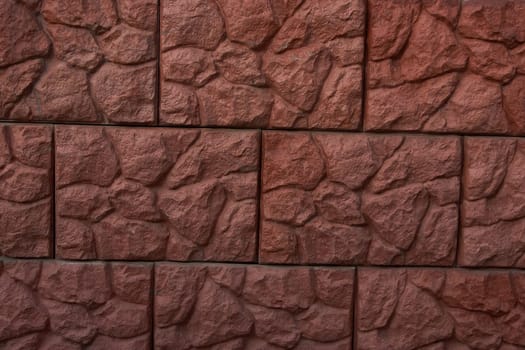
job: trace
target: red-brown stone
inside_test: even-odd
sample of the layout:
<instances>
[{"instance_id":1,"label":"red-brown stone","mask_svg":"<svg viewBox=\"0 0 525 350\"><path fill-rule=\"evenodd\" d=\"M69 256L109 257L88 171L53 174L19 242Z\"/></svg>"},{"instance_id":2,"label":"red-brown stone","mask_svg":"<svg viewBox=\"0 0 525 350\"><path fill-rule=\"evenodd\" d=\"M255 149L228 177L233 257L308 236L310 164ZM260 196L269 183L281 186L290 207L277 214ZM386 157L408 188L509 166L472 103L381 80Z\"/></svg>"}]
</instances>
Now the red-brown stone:
<instances>
[{"instance_id":1,"label":"red-brown stone","mask_svg":"<svg viewBox=\"0 0 525 350\"><path fill-rule=\"evenodd\" d=\"M11 349L79 349L83 348L96 349L110 348L115 349L147 349L151 331L150 314L152 279L152 266L141 264L130 265L119 263L69 263L49 261L40 262L32 261L15 262L6 260L0 271L0 348ZM124 276L129 279L126 287L133 287L134 291L121 291ZM132 281L134 277L139 284Z\"/></svg>"},{"instance_id":2,"label":"red-brown stone","mask_svg":"<svg viewBox=\"0 0 525 350\"><path fill-rule=\"evenodd\" d=\"M94 258L106 259L191 260L216 260L253 261L255 254L257 180L259 136L255 131L215 131L209 130L79 127L56 127L57 223L57 255L63 258L85 259Z\"/></svg>"},{"instance_id":3,"label":"red-brown stone","mask_svg":"<svg viewBox=\"0 0 525 350\"><path fill-rule=\"evenodd\" d=\"M354 274L352 269L338 270L306 268L276 268L265 266L184 266L165 263L157 266L155 281L156 286L155 307L155 349L194 349L202 347L208 349L280 349L285 348L308 349L347 349L351 341L352 317L352 305ZM313 276L324 284L318 286L320 295L327 297L317 301L312 281ZM228 281L218 280L218 276L229 276ZM230 283L233 276L238 276L235 283Z\"/></svg>"},{"instance_id":4,"label":"red-brown stone","mask_svg":"<svg viewBox=\"0 0 525 350\"><path fill-rule=\"evenodd\" d=\"M106 33L100 36L98 40L99 45L107 60L112 62L124 64L136 64L145 62L154 59L156 55L155 50L154 32L149 32L134 28L124 24L119 24Z\"/></svg>"},{"instance_id":5,"label":"red-brown stone","mask_svg":"<svg viewBox=\"0 0 525 350\"><path fill-rule=\"evenodd\" d=\"M191 2L178 0L161 2L161 52L160 122L164 124L213 126L294 128L337 129L356 130L361 124L362 63L364 55L365 6L362 0L341 0L320 4L316 1L252 1L224 0Z\"/></svg>"},{"instance_id":6,"label":"red-brown stone","mask_svg":"<svg viewBox=\"0 0 525 350\"><path fill-rule=\"evenodd\" d=\"M147 63L135 66L121 65L110 63L106 63L94 74L91 80L93 97L94 102L99 106L100 112L108 121L116 123L139 123L143 124L152 122L154 115L155 75L156 72L154 63Z\"/></svg>"},{"instance_id":7,"label":"red-brown stone","mask_svg":"<svg viewBox=\"0 0 525 350\"><path fill-rule=\"evenodd\" d=\"M77 0L70 2L63 0L31 0L23 1L7 0L0 12L1 31L0 50L0 119L31 120L49 120L65 122L132 123L152 124L155 119L156 51L157 4L155 0L140 1L130 0L98 0L85 3Z\"/></svg>"},{"instance_id":8,"label":"red-brown stone","mask_svg":"<svg viewBox=\"0 0 525 350\"><path fill-rule=\"evenodd\" d=\"M275 263L309 263L348 264L353 263L434 265L448 265L454 261L458 222L459 180L461 165L461 147L458 137L444 137L380 136L308 133L264 132L263 142L261 254L261 261Z\"/></svg>"},{"instance_id":9,"label":"red-brown stone","mask_svg":"<svg viewBox=\"0 0 525 350\"><path fill-rule=\"evenodd\" d=\"M523 279L525 275L521 272L463 270L459 269L442 270L420 269L363 269L358 272L357 319L356 345L358 349L375 349L385 347L389 349L518 349L524 346L525 340L522 332L517 330L523 323L523 318L518 315L523 306L517 303L518 298L523 298L523 290L513 289L511 285ZM422 277L435 281L433 286L423 282Z\"/></svg>"},{"instance_id":10,"label":"red-brown stone","mask_svg":"<svg viewBox=\"0 0 525 350\"><path fill-rule=\"evenodd\" d=\"M47 37L35 18L32 16L31 11L21 4L14 0L6 0L0 10L0 16L1 22L0 29L3 34L0 43L0 67L6 66L21 62L29 58L34 57L45 56L50 48L50 41Z\"/></svg>"},{"instance_id":11,"label":"red-brown stone","mask_svg":"<svg viewBox=\"0 0 525 350\"><path fill-rule=\"evenodd\" d=\"M525 143L518 139L482 138L466 138L465 143L465 155L462 221L463 232L461 236L459 256L459 262L466 266L510 266L525 267L525 250L524 240L525 216L525 207L523 203L523 187L525 183L525 178L522 170L525 165Z\"/></svg>"},{"instance_id":12,"label":"red-brown stone","mask_svg":"<svg viewBox=\"0 0 525 350\"><path fill-rule=\"evenodd\" d=\"M525 13L525 6L522 1L507 0L503 1L483 0L468 1L460 5L458 0L428 0L394 1L387 4L377 0L371 0L368 8L370 27L368 38L367 84L368 88L364 125L367 130L414 130L436 132L523 134L525 130L523 114L522 62L525 52L521 47L525 39L525 26L521 20Z\"/></svg>"},{"instance_id":13,"label":"red-brown stone","mask_svg":"<svg viewBox=\"0 0 525 350\"><path fill-rule=\"evenodd\" d=\"M0 350L154 350L313 350L388 349L399 350L525 350L525 204L525 109L525 0L4 0L0 8L0 119L11 123L0 126Z\"/></svg>"},{"instance_id":14,"label":"red-brown stone","mask_svg":"<svg viewBox=\"0 0 525 350\"><path fill-rule=\"evenodd\" d=\"M89 30L81 28L71 27L59 24L49 24L47 28L53 39L55 52L57 57L73 66L88 70L92 70L96 68L102 60L103 56L93 36Z\"/></svg>"},{"instance_id":15,"label":"red-brown stone","mask_svg":"<svg viewBox=\"0 0 525 350\"><path fill-rule=\"evenodd\" d=\"M52 187L51 169L52 165L52 128L43 126L0 126L0 255L18 257L44 257L49 256L52 237L51 225Z\"/></svg>"}]
</instances>

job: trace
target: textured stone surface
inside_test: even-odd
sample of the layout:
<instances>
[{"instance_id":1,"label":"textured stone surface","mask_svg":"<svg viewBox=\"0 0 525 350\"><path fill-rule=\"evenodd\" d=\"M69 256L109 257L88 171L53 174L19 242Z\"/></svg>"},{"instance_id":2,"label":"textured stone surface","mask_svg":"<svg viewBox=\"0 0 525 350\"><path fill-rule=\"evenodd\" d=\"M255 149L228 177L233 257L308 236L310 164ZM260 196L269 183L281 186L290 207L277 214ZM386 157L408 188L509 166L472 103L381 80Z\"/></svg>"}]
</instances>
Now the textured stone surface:
<instances>
[{"instance_id":1,"label":"textured stone surface","mask_svg":"<svg viewBox=\"0 0 525 350\"><path fill-rule=\"evenodd\" d=\"M262 261L275 263L382 264L449 265L454 261L458 222L459 182L461 163L461 147L459 137L390 136L322 133L265 132L263 138L263 159L261 215L262 219L260 249Z\"/></svg>"},{"instance_id":2,"label":"textured stone surface","mask_svg":"<svg viewBox=\"0 0 525 350\"><path fill-rule=\"evenodd\" d=\"M155 279L155 349L292 349L350 349L352 340L352 304L354 280L354 269L299 268L277 268L266 266L201 266L197 265L189 266L162 263L157 265Z\"/></svg>"},{"instance_id":3,"label":"textured stone surface","mask_svg":"<svg viewBox=\"0 0 525 350\"><path fill-rule=\"evenodd\" d=\"M525 273L521 271L491 271L452 269L374 269L366 268L358 271L358 285L356 319L356 348L362 350L388 348L393 350L434 349L525 349L525 334L523 330L525 326Z\"/></svg>"},{"instance_id":4,"label":"textured stone surface","mask_svg":"<svg viewBox=\"0 0 525 350\"><path fill-rule=\"evenodd\" d=\"M0 349L127 349L146 350L150 348L151 326L150 318L151 306L151 287L152 269L150 265L140 264L106 263L71 263L48 261L27 261L0 261Z\"/></svg>"},{"instance_id":5,"label":"textured stone surface","mask_svg":"<svg viewBox=\"0 0 525 350\"><path fill-rule=\"evenodd\" d=\"M76 1L60 0L25 1L5 0L0 9L0 29L2 36L0 47L0 119L109 123L133 123L150 124L155 121L156 47L157 0L118 0Z\"/></svg>"},{"instance_id":6,"label":"textured stone surface","mask_svg":"<svg viewBox=\"0 0 525 350\"><path fill-rule=\"evenodd\" d=\"M513 138L494 138L470 137L465 139L465 162L463 178L462 230L460 243L459 258L460 264L468 266L497 266L508 267L512 266L525 267L525 174L523 170L525 166L525 141Z\"/></svg>"},{"instance_id":7,"label":"textured stone surface","mask_svg":"<svg viewBox=\"0 0 525 350\"><path fill-rule=\"evenodd\" d=\"M253 261L255 256L256 238L257 174L259 154L259 134L255 131L207 130L157 128L153 129L139 128L68 127L61 126L56 128L56 212L57 216L56 251L59 257L77 259L202 260Z\"/></svg>"},{"instance_id":8,"label":"textured stone surface","mask_svg":"<svg viewBox=\"0 0 525 350\"><path fill-rule=\"evenodd\" d=\"M0 7L0 119L11 123L0 126L0 350L277 350L282 349L315 350L514 350L525 349L525 202L525 141L516 136L525 136L525 0L2 0ZM35 121L58 125L23 125Z\"/></svg>"},{"instance_id":9,"label":"textured stone surface","mask_svg":"<svg viewBox=\"0 0 525 350\"><path fill-rule=\"evenodd\" d=\"M23 125L0 125L0 255L15 257L49 257L52 237L51 225L52 215L52 180L51 176L52 158L52 128L44 126Z\"/></svg>"},{"instance_id":10,"label":"textured stone surface","mask_svg":"<svg viewBox=\"0 0 525 350\"><path fill-rule=\"evenodd\" d=\"M448 132L514 134L525 134L525 106L524 102L525 74L523 63L525 59L525 26L522 19L525 15L525 2L521 0L474 0L470 1L450 0L425 0L393 1L369 0L368 5L369 22L368 37L367 88L367 110L364 120L365 129L374 130L414 130Z\"/></svg>"},{"instance_id":11,"label":"textured stone surface","mask_svg":"<svg viewBox=\"0 0 525 350\"><path fill-rule=\"evenodd\" d=\"M321 3L314 0L271 0L238 1L232 0L167 0L161 2L161 64L160 121L164 124L217 126L340 129L357 129L361 122L361 92L365 6L363 0L340 0Z\"/></svg>"}]
</instances>

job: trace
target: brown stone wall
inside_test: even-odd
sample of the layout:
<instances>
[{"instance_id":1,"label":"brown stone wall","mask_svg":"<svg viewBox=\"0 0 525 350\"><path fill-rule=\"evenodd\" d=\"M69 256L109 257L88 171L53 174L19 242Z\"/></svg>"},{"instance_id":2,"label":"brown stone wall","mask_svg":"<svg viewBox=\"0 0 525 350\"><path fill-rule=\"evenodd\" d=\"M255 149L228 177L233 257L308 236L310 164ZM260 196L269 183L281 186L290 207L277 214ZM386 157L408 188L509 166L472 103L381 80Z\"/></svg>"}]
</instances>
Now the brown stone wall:
<instances>
[{"instance_id":1,"label":"brown stone wall","mask_svg":"<svg viewBox=\"0 0 525 350\"><path fill-rule=\"evenodd\" d=\"M317 350L525 350L525 0L0 0L0 350Z\"/></svg>"}]
</instances>

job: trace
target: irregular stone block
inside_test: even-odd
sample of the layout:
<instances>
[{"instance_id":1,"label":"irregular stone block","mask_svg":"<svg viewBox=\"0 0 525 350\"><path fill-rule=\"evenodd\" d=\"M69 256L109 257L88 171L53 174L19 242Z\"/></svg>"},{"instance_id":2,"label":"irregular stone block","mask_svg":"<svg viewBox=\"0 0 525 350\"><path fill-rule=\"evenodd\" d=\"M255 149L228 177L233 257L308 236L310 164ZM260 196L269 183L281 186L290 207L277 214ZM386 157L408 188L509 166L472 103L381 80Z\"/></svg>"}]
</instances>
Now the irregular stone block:
<instances>
[{"instance_id":1,"label":"irregular stone block","mask_svg":"<svg viewBox=\"0 0 525 350\"><path fill-rule=\"evenodd\" d=\"M365 268L358 271L358 284L356 318L356 348L361 350L385 348L396 350L435 349L521 349L525 347L525 335L523 331L525 324L525 273L521 271L505 271L415 268L411 269L381 269Z\"/></svg>"},{"instance_id":2,"label":"irregular stone block","mask_svg":"<svg viewBox=\"0 0 525 350\"><path fill-rule=\"evenodd\" d=\"M525 15L525 2L521 0L475 0L471 1L449 0L423 0L395 1L369 0L368 5L369 24L368 35L366 114L363 121L367 130L399 130L444 132L511 134L525 134L525 106L523 102L525 87L524 67L525 53L525 25L522 19Z\"/></svg>"},{"instance_id":3,"label":"irregular stone block","mask_svg":"<svg viewBox=\"0 0 525 350\"><path fill-rule=\"evenodd\" d=\"M466 266L476 266L525 267L525 175L523 171L525 164L525 140L510 138L497 138L467 137L465 141L465 158L463 179L462 230L460 237L459 253L458 258L460 264Z\"/></svg>"},{"instance_id":4,"label":"irregular stone block","mask_svg":"<svg viewBox=\"0 0 525 350\"><path fill-rule=\"evenodd\" d=\"M160 120L161 124L269 128L357 129L361 126L362 72L364 52L365 5L363 0L340 0L321 3L315 0L273 1L259 0L248 1L226 0L167 0L161 2L161 55Z\"/></svg>"},{"instance_id":5,"label":"irregular stone block","mask_svg":"<svg viewBox=\"0 0 525 350\"><path fill-rule=\"evenodd\" d=\"M157 0L138 1L134 0L100 0L87 2L62 0L28 1L7 0L0 10L0 28L3 38L0 47L0 119L27 121L50 121L73 122L153 124L155 120L156 57Z\"/></svg>"},{"instance_id":6,"label":"irregular stone block","mask_svg":"<svg viewBox=\"0 0 525 350\"><path fill-rule=\"evenodd\" d=\"M461 146L459 137L412 136L290 132L263 132L263 145L260 253L262 262L275 263L340 264L449 265L454 263L458 223L459 179L461 164Z\"/></svg>"},{"instance_id":7,"label":"irregular stone block","mask_svg":"<svg viewBox=\"0 0 525 350\"><path fill-rule=\"evenodd\" d=\"M46 126L24 125L0 125L0 255L15 257L47 257L51 254L52 226L52 128Z\"/></svg>"},{"instance_id":8,"label":"irregular stone block","mask_svg":"<svg viewBox=\"0 0 525 350\"><path fill-rule=\"evenodd\" d=\"M290 268L278 268L266 266L190 265L161 263L156 266L155 279L155 349L195 349L203 347L213 349L351 349L354 272L352 268L345 269L311 268L304 267Z\"/></svg>"},{"instance_id":9,"label":"irregular stone block","mask_svg":"<svg viewBox=\"0 0 525 350\"><path fill-rule=\"evenodd\" d=\"M257 189L259 154L259 133L255 131L212 130L157 128L129 128L77 127L57 126L56 131L56 252L58 257L70 259L177 260L203 260L254 261L256 250Z\"/></svg>"},{"instance_id":10,"label":"irregular stone block","mask_svg":"<svg viewBox=\"0 0 525 350\"><path fill-rule=\"evenodd\" d=\"M151 327L151 310L152 266L147 264L101 263L73 263L53 261L14 261L9 260L0 262L0 342L0 348L13 349L90 349L115 348L145 350L150 349Z\"/></svg>"}]
</instances>

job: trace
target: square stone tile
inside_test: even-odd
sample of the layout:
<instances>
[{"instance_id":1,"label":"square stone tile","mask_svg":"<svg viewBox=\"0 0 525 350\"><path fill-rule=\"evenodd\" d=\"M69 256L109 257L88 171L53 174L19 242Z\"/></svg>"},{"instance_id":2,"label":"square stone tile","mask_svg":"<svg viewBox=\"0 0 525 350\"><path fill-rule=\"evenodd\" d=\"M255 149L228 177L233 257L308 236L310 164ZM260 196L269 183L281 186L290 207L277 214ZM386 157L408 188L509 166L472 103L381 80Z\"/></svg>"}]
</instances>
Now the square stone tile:
<instances>
[{"instance_id":1,"label":"square stone tile","mask_svg":"<svg viewBox=\"0 0 525 350\"><path fill-rule=\"evenodd\" d=\"M0 125L0 255L15 257L47 257L51 254L52 226L52 128L45 126L23 125Z\"/></svg>"},{"instance_id":2,"label":"square stone tile","mask_svg":"<svg viewBox=\"0 0 525 350\"><path fill-rule=\"evenodd\" d=\"M216 265L187 265L163 263L155 265L155 349L160 350L205 348L210 349L296 349L300 350L319 349L351 349L353 322L352 316L354 280L353 268L343 269L311 268L302 267L288 268L264 266Z\"/></svg>"},{"instance_id":3,"label":"square stone tile","mask_svg":"<svg viewBox=\"0 0 525 350\"><path fill-rule=\"evenodd\" d=\"M525 140L513 138L502 138L468 137L465 141L465 161L463 179L462 227L459 249L459 263L466 266L476 266L525 267Z\"/></svg>"},{"instance_id":4,"label":"square stone tile","mask_svg":"<svg viewBox=\"0 0 525 350\"><path fill-rule=\"evenodd\" d=\"M525 309L525 271L511 271L415 268L403 269L366 269L359 269L357 281L358 287L356 308L356 349L363 350L388 349L396 350L415 349L498 349L519 350L525 347L524 319Z\"/></svg>"},{"instance_id":5,"label":"square stone tile","mask_svg":"<svg viewBox=\"0 0 525 350\"><path fill-rule=\"evenodd\" d=\"M423 265L451 265L455 258L458 225L459 183L461 164L461 145L459 137L381 135L330 133L288 132L263 132L263 146L260 257L263 262L270 263Z\"/></svg>"},{"instance_id":6,"label":"square stone tile","mask_svg":"<svg viewBox=\"0 0 525 350\"><path fill-rule=\"evenodd\" d=\"M156 64L157 0L114 0L80 1L58 0L28 1L4 0L0 9L0 30L2 34L0 51L0 119L106 123L131 123L150 124L155 121Z\"/></svg>"},{"instance_id":7,"label":"square stone tile","mask_svg":"<svg viewBox=\"0 0 525 350\"><path fill-rule=\"evenodd\" d=\"M259 131L122 127L75 127L61 126L56 128L56 251L58 257L76 259L177 260L254 261L256 254L257 189L259 154Z\"/></svg>"},{"instance_id":8,"label":"square stone tile","mask_svg":"<svg viewBox=\"0 0 525 350\"><path fill-rule=\"evenodd\" d=\"M161 85L160 120L162 124L215 126L336 129L357 129L361 122L362 63L364 47L363 38L365 27L365 6L363 0L340 0L325 2L314 0L273 1L261 0L244 1L230 0L166 0L161 2Z\"/></svg>"},{"instance_id":9,"label":"square stone tile","mask_svg":"<svg viewBox=\"0 0 525 350\"><path fill-rule=\"evenodd\" d=\"M149 350L151 341L151 310L152 266L145 264L101 263L71 263L60 261L50 261L25 260L21 261L0 261L0 349L90 349L94 350L119 349Z\"/></svg>"},{"instance_id":10,"label":"square stone tile","mask_svg":"<svg viewBox=\"0 0 525 350\"><path fill-rule=\"evenodd\" d=\"M424 0L394 1L370 0L368 4L369 24L368 35L366 113L363 121L367 130L411 130L472 133L525 134L525 24L525 2L521 0L428 1Z\"/></svg>"}]
</instances>

